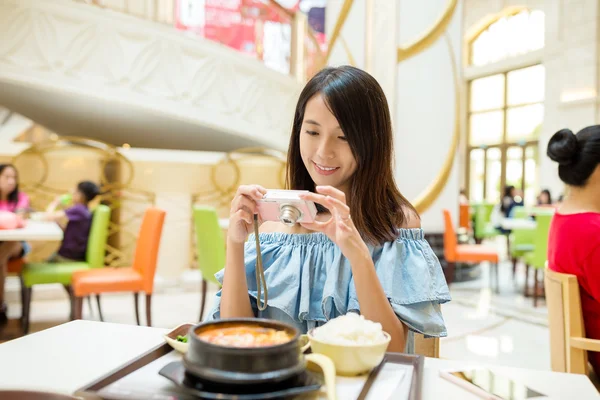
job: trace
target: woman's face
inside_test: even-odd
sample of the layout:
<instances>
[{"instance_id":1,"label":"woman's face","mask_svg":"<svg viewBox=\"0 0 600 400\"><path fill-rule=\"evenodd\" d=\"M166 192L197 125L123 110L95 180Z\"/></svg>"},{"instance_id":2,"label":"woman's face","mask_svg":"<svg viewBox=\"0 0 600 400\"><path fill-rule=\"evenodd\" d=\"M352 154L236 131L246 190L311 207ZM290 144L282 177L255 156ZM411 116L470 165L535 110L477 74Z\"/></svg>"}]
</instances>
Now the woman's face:
<instances>
[{"instance_id":1,"label":"woman's face","mask_svg":"<svg viewBox=\"0 0 600 400\"><path fill-rule=\"evenodd\" d=\"M350 186L350 181L357 168L357 163L338 121L328 108L322 96L318 94L311 98L307 103L301 128L299 141L301 157L315 185L330 185L347 193Z\"/></svg>"},{"instance_id":2,"label":"woman's face","mask_svg":"<svg viewBox=\"0 0 600 400\"><path fill-rule=\"evenodd\" d=\"M0 174L0 193L6 196L14 191L17 185L17 173L15 169L11 167L6 167Z\"/></svg>"}]
</instances>

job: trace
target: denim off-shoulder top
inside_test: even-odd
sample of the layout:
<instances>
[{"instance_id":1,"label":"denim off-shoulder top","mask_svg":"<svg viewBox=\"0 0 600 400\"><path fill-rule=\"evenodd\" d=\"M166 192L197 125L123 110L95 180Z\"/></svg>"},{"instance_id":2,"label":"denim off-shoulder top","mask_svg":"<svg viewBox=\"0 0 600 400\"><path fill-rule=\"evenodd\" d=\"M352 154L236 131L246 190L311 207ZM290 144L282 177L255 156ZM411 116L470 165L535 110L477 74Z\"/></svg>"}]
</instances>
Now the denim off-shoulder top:
<instances>
[{"instance_id":1,"label":"denim off-shoulder top","mask_svg":"<svg viewBox=\"0 0 600 400\"><path fill-rule=\"evenodd\" d=\"M256 255L255 236L250 235L245 245L245 269L251 304L256 317L274 319L294 325L303 333L315 327L321 326L331 319L350 312L361 313L350 264L341 251L327 236L321 233L293 234L275 232L259 234L264 273L268 291L268 307L263 311L259 311L257 305L257 284L255 275ZM378 278L396 315L409 329L405 352L413 353L414 347L413 332L418 332L430 337L445 337L447 333L440 305L451 300L449 290L438 259L425 239L423 229L399 229L397 239L376 247L369 246ZM213 308L207 316L207 320L220 319L220 290L216 295ZM223 284L224 269L214 276Z\"/></svg>"}]
</instances>

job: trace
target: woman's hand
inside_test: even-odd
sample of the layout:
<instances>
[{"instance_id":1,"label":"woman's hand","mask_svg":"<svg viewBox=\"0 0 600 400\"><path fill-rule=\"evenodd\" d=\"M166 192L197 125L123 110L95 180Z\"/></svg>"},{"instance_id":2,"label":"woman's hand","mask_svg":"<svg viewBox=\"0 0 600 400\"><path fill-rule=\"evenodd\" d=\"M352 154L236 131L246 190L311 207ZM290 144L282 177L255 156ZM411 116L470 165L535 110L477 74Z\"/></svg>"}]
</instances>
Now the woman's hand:
<instances>
[{"instance_id":1,"label":"woman's hand","mask_svg":"<svg viewBox=\"0 0 600 400\"><path fill-rule=\"evenodd\" d=\"M341 191L330 186L316 186L317 193L302 194L300 197L305 200L309 200L322 205L330 210L331 218L324 222L301 223L302 226L310 230L321 232L328 236L332 241L338 245L345 257L350 260L359 257L370 256L367 246L352 222L350 214L350 210L346 203L345 194Z\"/></svg>"},{"instance_id":2,"label":"woman's hand","mask_svg":"<svg viewBox=\"0 0 600 400\"><path fill-rule=\"evenodd\" d=\"M267 190L260 185L241 185L238 189L234 198L231 203L230 216L228 232L228 239L236 243L244 243L247 239L248 235L253 231L253 220L254 216L257 212L257 208L256 201L262 199Z\"/></svg>"}]
</instances>

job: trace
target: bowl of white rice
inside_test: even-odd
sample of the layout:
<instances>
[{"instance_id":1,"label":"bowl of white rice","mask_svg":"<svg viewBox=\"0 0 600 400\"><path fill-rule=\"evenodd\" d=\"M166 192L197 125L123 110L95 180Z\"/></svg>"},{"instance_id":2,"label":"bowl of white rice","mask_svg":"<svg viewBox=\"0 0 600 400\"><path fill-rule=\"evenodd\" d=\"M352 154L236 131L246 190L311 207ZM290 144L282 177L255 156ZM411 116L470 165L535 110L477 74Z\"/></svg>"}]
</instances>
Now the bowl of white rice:
<instances>
[{"instance_id":1,"label":"bowl of white rice","mask_svg":"<svg viewBox=\"0 0 600 400\"><path fill-rule=\"evenodd\" d=\"M338 375L351 376L363 374L368 372L381 363L391 339L390 335L382 330L381 324L366 319L362 316L354 313L350 313L331 320L321 327L311 329L308 333L311 348L314 353L322 354L332 359Z\"/></svg>"}]
</instances>

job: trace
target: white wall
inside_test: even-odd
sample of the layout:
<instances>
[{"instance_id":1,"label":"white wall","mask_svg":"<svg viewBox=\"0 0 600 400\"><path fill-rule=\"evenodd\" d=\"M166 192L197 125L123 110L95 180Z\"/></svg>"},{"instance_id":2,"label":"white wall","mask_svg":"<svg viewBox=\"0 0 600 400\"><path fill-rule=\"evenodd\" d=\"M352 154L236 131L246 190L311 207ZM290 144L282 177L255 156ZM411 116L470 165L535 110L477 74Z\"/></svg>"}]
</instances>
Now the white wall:
<instances>
[{"instance_id":1,"label":"white wall","mask_svg":"<svg viewBox=\"0 0 600 400\"><path fill-rule=\"evenodd\" d=\"M436 178L445 159L452 137L454 127L455 99L453 78L448 49L444 37L424 52L398 65L396 107L395 113L396 147L396 178L401 191L410 200L414 199ZM442 0L431 0L427 2L432 6L423 7L423 3L410 0L401 0L399 6L399 17L398 42L404 44L413 40L432 25L440 15L447 1ZM430 232L440 232L444 230L442 211L445 208L449 209L457 221L459 187L458 178L459 169L456 161L445 188L433 206L421 216L423 228ZM462 3L460 1L447 33L453 46L457 62L461 61Z\"/></svg>"}]
</instances>

